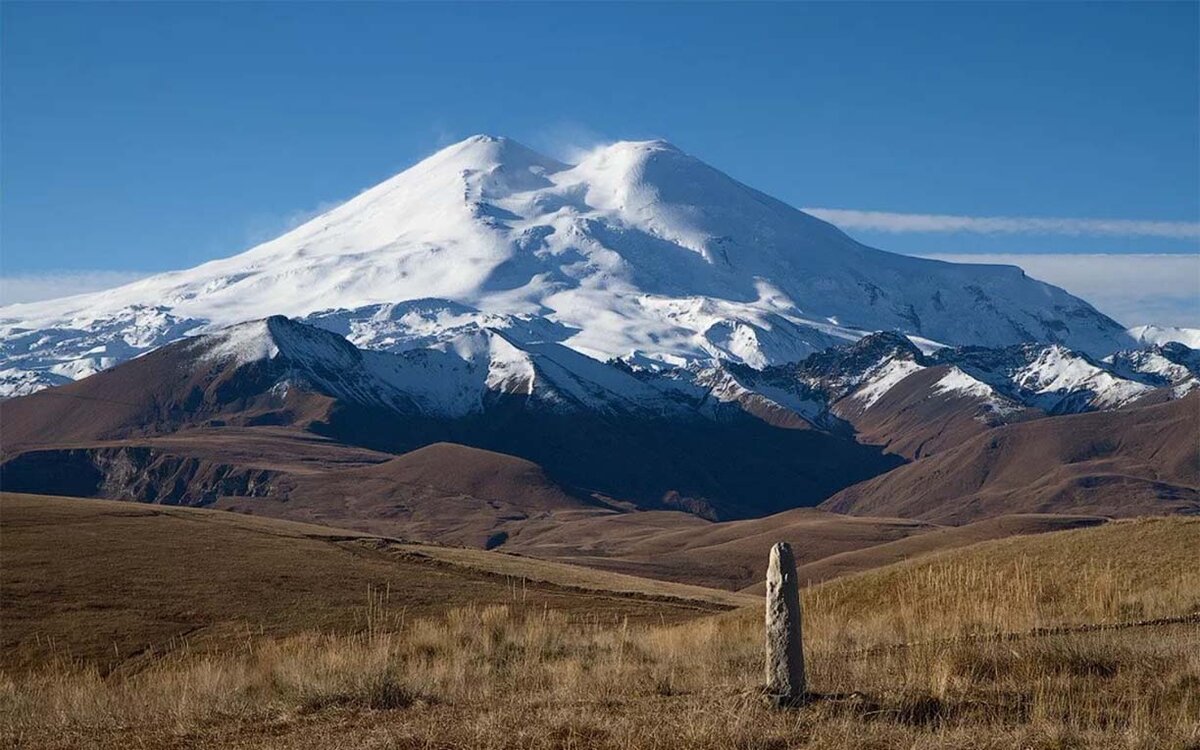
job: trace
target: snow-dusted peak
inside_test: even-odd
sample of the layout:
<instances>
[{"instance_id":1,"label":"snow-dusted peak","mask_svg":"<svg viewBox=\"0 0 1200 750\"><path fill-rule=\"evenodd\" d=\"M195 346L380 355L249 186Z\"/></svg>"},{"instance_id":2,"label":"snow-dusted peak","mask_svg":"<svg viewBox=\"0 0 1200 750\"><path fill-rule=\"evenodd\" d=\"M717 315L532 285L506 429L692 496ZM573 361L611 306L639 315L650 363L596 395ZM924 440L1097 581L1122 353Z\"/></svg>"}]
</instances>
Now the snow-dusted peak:
<instances>
[{"instance_id":1,"label":"snow-dusted peak","mask_svg":"<svg viewBox=\"0 0 1200 750\"><path fill-rule=\"evenodd\" d=\"M450 145L438 151L397 175L416 174L426 175L447 170L460 172L464 170L483 171L498 169L513 173L525 171L536 173L552 173L566 169L568 165L537 152L510 138L483 134L479 134Z\"/></svg>"},{"instance_id":2,"label":"snow-dusted peak","mask_svg":"<svg viewBox=\"0 0 1200 750\"><path fill-rule=\"evenodd\" d=\"M914 371L925 364L923 355L919 349L904 336L891 332L880 332L863 337L852 345L829 349L809 357L796 369L797 377L811 384L817 385L833 399L841 398L890 363L901 363L900 368Z\"/></svg>"},{"instance_id":3,"label":"snow-dusted peak","mask_svg":"<svg viewBox=\"0 0 1200 750\"><path fill-rule=\"evenodd\" d=\"M1003 415L1017 412L1024 408L1022 404L1000 394L990 385L972 376L955 366L950 366L946 372L932 387L933 393L975 399L981 402L985 408L998 415Z\"/></svg>"},{"instance_id":4,"label":"snow-dusted peak","mask_svg":"<svg viewBox=\"0 0 1200 750\"><path fill-rule=\"evenodd\" d=\"M911 375L924 369L923 365L909 358L889 356L874 367L864 373L857 384L857 388L849 395L849 400L856 402L865 410L870 408L889 391Z\"/></svg>"},{"instance_id":5,"label":"snow-dusted peak","mask_svg":"<svg viewBox=\"0 0 1200 750\"><path fill-rule=\"evenodd\" d=\"M1153 390L1152 386L1119 376L1085 355L1058 344L1044 346L1026 345L995 349L968 347L939 351L933 356L936 360L956 366L975 378L995 388L1001 393L1024 403L1054 413L1115 408L1124 405L1144 396Z\"/></svg>"},{"instance_id":6,"label":"snow-dusted peak","mask_svg":"<svg viewBox=\"0 0 1200 750\"><path fill-rule=\"evenodd\" d=\"M935 392L963 394L980 398L989 398L995 395L994 388L972 377L957 367L951 366L947 371L933 386Z\"/></svg>"},{"instance_id":7,"label":"snow-dusted peak","mask_svg":"<svg viewBox=\"0 0 1200 750\"><path fill-rule=\"evenodd\" d=\"M282 316L272 316L265 319L238 324L217 332L197 337L194 344L205 351L201 358L232 363L239 366L280 357L309 366L317 365L334 369L358 367L361 357L360 352L343 337L321 329L299 323Z\"/></svg>"},{"instance_id":8,"label":"snow-dusted peak","mask_svg":"<svg viewBox=\"0 0 1200 750\"><path fill-rule=\"evenodd\" d=\"M524 321L550 339L596 359L620 358L665 366L704 364L723 359L764 367L798 360L837 341L853 341L872 331L892 330L940 344L1005 345L1024 341L1059 342L1103 356L1130 340L1121 327L1065 291L1030 279L1013 267L958 265L887 253L864 246L828 224L747 186L664 141L620 142L594 150L571 167L504 137L475 136L453 144L284 235L234 256L94 294L0 308L0 333L23 335L20 351L0 351L0 370L23 389L50 377L21 373L51 373L68 378L113 364L178 338L272 315L325 317L330 327L364 346L386 348L432 344L458 334L437 329L462 325L462 314L395 313L403 304L432 297L479 311L475 325L494 326L493 320ZM364 319L321 312L371 309L379 313ZM162 320L135 331L150 305ZM499 326L515 337L516 323Z\"/></svg>"},{"instance_id":9,"label":"snow-dusted peak","mask_svg":"<svg viewBox=\"0 0 1200 750\"><path fill-rule=\"evenodd\" d=\"M456 171L463 178L467 199L472 200L499 199L521 192L547 187L549 183L545 176L567 169L567 165L536 152L511 139L486 135L477 135L438 152L402 175L417 169L426 174Z\"/></svg>"},{"instance_id":10,"label":"snow-dusted peak","mask_svg":"<svg viewBox=\"0 0 1200 750\"><path fill-rule=\"evenodd\" d=\"M1180 385L1186 382L1200 377L1200 352L1178 342L1173 341L1143 349L1118 352L1102 360L1106 366L1120 376L1145 382L1152 385Z\"/></svg>"},{"instance_id":11,"label":"snow-dusted peak","mask_svg":"<svg viewBox=\"0 0 1200 750\"><path fill-rule=\"evenodd\" d=\"M202 337L196 341L196 345L206 350L203 358L223 362L231 362L236 365L243 365L262 360L271 360L279 355L280 349L271 333L267 320L263 319L240 324L210 335Z\"/></svg>"},{"instance_id":12,"label":"snow-dusted peak","mask_svg":"<svg viewBox=\"0 0 1200 750\"><path fill-rule=\"evenodd\" d=\"M681 170L696 170L709 168L704 163L664 140L618 141L592 150L584 155L572 169L577 170L580 175L604 175L608 182L630 185L659 181L654 178L664 176L660 170L668 169Z\"/></svg>"},{"instance_id":13,"label":"snow-dusted peak","mask_svg":"<svg viewBox=\"0 0 1200 750\"><path fill-rule=\"evenodd\" d=\"M758 192L665 141L619 142L593 151L574 168L555 177L558 184L584 186L589 207L617 215L622 222L700 254L713 268L708 274L719 277L733 271L778 275L778 251L793 251L817 242L828 250L855 243L831 225Z\"/></svg>"}]
</instances>

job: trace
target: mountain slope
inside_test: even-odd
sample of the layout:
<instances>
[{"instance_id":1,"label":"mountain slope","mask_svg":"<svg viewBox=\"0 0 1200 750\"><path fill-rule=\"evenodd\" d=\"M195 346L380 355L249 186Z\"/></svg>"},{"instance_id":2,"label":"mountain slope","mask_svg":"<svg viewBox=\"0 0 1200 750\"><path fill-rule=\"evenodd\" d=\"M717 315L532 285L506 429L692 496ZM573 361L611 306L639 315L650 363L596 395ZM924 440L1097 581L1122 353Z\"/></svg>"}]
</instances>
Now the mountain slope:
<instances>
[{"instance_id":1,"label":"mountain slope","mask_svg":"<svg viewBox=\"0 0 1200 750\"><path fill-rule=\"evenodd\" d=\"M410 539L490 549L505 544L512 529L540 519L553 524L578 515L612 514L612 510L594 499L556 483L539 465L516 457L449 443L435 443L376 465L313 474L280 477L270 497L231 497L218 500L213 507L355 529Z\"/></svg>"},{"instance_id":2,"label":"mountain slope","mask_svg":"<svg viewBox=\"0 0 1200 750\"><path fill-rule=\"evenodd\" d=\"M944 349L927 356L903 336L884 332L812 355L801 362L758 370L734 362L660 370L594 361L513 317L485 316L470 308L426 300L376 308L371 333L389 344L385 350L361 350L339 333L364 334L337 314L313 315L311 324L277 316L186 339L83 380L4 402L1 442L6 484L25 491L128 497L186 503L208 503L225 496L272 494L281 476L294 470L295 437L255 443L282 461L249 460L232 446L251 430L275 426L389 453L403 453L439 442L459 443L533 460L570 486L651 507L679 507L711 517L736 518L806 506L899 464L878 449L910 459L933 455L1001 425L1040 418L1043 406L1066 412L1164 401L1183 396L1195 382L1195 352L1177 344L1145 352L1120 353L1100 364L1057 345ZM162 441L177 432L203 438L200 452Z\"/></svg>"},{"instance_id":3,"label":"mountain slope","mask_svg":"<svg viewBox=\"0 0 1200 750\"><path fill-rule=\"evenodd\" d=\"M361 352L339 336L278 317L239 325L216 334L184 340L77 382L4 402L3 450L7 453L31 446L115 439L166 433L214 420L251 426L262 424L303 425L328 419L337 396L376 407L416 410L408 397L369 375Z\"/></svg>"},{"instance_id":4,"label":"mountain slope","mask_svg":"<svg viewBox=\"0 0 1200 750\"><path fill-rule=\"evenodd\" d=\"M362 351L335 333L277 316L177 342L83 380L3 402L0 448L4 486L23 491L117 496L198 505L228 495L274 495L280 469L210 458L162 448L162 437L206 431L209 449L228 456L220 437L244 441L247 428L288 428L387 453L405 453L437 442L454 442L535 461L565 485L655 508L674 507L722 518L753 516L816 503L840 489L901 463L846 436L767 421L736 404L714 403L708 388L695 382L653 375L638 377L626 367L598 362L557 343L520 343L500 329L476 330L456 337L444 346L398 352Z\"/></svg>"},{"instance_id":5,"label":"mountain slope","mask_svg":"<svg viewBox=\"0 0 1200 750\"><path fill-rule=\"evenodd\" d=\"M1026 344L1003 348L963 347L943 349L933 354L933 360L955 366L965 374L1014 400L1050 413L1070 413L1078 411L1116 408L1133 403L1147 396L1160 382L1142 382L1145 378L1129 379L1107 369L1104 364L1060 345L1040 346Z\"/></svg>"},{"instance_id":6,"label":"mountain slope","mask_svg":"<svg viewBox=\"0 0 1200 750\"><path fill-rule=\"evenodd\" d=\"M865 247L830 225L737 182L663 141L618 143L597 150L574 166L558 163L507 139L478 136L449 147L306 224L244 253L95 294L0 308L0 382L8 396L87 375L185 335L258 318L336 313L341 324L358 330L367 349L390 346L372 333L381 305L433 297L475 309L483 316L517 316L535 329L556 331L561 343L601 360L620 356L636 363L687 364L717 357L758 367L800 359L835 342L876 330L894 330L948 344L1003 345L1029 341L1054 342L1102 355L1131 343L1131 337L1114 322L1060 289L1028 278L1016 267L954 264L897 255Z\"/></svg>"},{"instance_id":7,"label":"mountain slope","mask_svg":"<svg viewBox=\"0 0 1200 750\"><path fill-rule=\"evenodd\" d=\"M798 579L809 584L878 568L923 556L960 548L995 539L1023 536L1090 527L1106 523L1107 519L1100 517L1045 514L1021 514L988 518L961 526L942 527L926 533L903 538L895 541L831 555L797 567ZM765 581L741 590L754 595L762 595L765 591Z\"/></svg>"},{"instance_id":8,"label":"mountain slope","mask_svg":"<svg viewBox=\"0 0 1200 750\"><path fill-rule=\"evenodd\" d=\"M886 515L954 523L1016 513L1045 512L1126 516L1200 512L1200 393L1179 400L1137 408L1054 417L998 427L958 445L839 492L821 505L825 510L860 515Z\"/></svg>"}]
</instances>

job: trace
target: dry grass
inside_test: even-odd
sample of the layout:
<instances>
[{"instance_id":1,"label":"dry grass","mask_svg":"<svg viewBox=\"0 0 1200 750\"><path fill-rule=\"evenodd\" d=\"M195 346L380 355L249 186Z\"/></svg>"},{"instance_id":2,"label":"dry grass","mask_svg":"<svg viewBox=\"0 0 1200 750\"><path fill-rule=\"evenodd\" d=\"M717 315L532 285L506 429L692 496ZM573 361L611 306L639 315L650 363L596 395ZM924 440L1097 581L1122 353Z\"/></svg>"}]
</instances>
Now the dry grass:
<instances>
[{"instance_id":1,"label":"dry grass","mask_svg":"<svg viewBox=\"0 0 1200 750\"><path fill-rule=\"evenodd\" d=\"M1185 626L1160 627L1148 632L1091 633L1005 642L964 642L894 650L854 657L827 649L828 639L819 633L808 640L811 686L825 697L797 713L768 712L756 699L760 668L759 631L742 618L711 618L680 626L583 626L551 611L517 616L505 605L463 609L354 636L299 636L281 640L249 641L223 654L173 655L130 677L106 680L93 671L61 667L0 684L4 736L13 747L160 746L577 748L990 747L1183 747L1200 740L1200 634Z\"/></svg>"},{"instance_id":2,"label":"dry grass","mask_svg":"<svg viewBox=\"0 0 1200 750\"><path fill-rule=\"evenodd\" d=\"M756 608L670 625L592 620L554 610L502 605L456 607L436 616L411 617L378 591L367 601L360 632L245 638L194 654L182 647L136 670L103 677L95 668L62 662L0 679L0 736L12 747L717 748L1183 748L1200 746L1200 626L1188 623L999 640L987 635L1049 625L1087 624L1186 614L1200 602L1200 521L1175 519L1137 522L984 544L823 584L805 592L805 639L811 687L821 698L793 713L769 711L759 703L761 624Z\"/></svg>"},{"instance_id":3,"label":"dry grass","mask_svg":"<svg viewBox=\"0 0 1200 750\"><path fill-rule=\"evenodd\" d=\"M482 563L489 553L470 551L444 557L442 549L390 543L340 530L216 511L105 501L0 494L0 670L18 670L58 658L84 660L107 671L137 669L147 656L174 650L184 638L194 652L245 640L248 633L279 638L309 632L353 634L362 630L367 589L393 592L392 604L411 618L442 614L450 608L511 603L515 608L554 609L589 620L674 622L746 602L736 594L601 573L548 562L493 555L491 570Z\"/></svg>"},{"instance_id":4,"label":"dry grass","mask_svg":"<svg viewBox=\"0 0 1200 750\"><path fill-rule=\"evenodd\" d=\"M831 581L805 591L806 614L818 632L832 633L837 647L852 648L1061 626L1139 621L1200 611L1200 518L1150 518L1034 537L1017 537L978 544Z\"/></svg>"}]
</instances>

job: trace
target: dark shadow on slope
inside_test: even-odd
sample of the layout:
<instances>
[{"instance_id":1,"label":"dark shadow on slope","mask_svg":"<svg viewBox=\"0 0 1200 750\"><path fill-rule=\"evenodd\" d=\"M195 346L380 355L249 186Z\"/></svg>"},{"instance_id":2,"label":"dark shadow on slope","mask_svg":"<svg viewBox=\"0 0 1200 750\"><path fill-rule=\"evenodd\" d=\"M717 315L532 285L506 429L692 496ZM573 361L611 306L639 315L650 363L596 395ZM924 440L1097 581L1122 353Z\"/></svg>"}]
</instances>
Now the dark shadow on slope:
<instances>
[{"instance_id":1,"label":"dark shadow on slope","mask_svg":"<svg viewBox=\"0 0 1200 750\"><path fill-rule=\"evenodd\" d=\"M311 424L308 429L336 440L399 454L436 442L453 442L526 458L544 467L557 482L632 501L644 507L674 507L711 508L713 516L722 519L754 517L796 507L813 506L843 488L885 472L905 462L900 458L850 440L811 430L790 430L771 427L750 417L718 422L699 420L680 422L632 417L611 419L593 416L532 413L524 408L524 397L501 397L485 415L451 422L400 417L341 403L331 410L326 421Z\"/></svg>"}]
</instances>

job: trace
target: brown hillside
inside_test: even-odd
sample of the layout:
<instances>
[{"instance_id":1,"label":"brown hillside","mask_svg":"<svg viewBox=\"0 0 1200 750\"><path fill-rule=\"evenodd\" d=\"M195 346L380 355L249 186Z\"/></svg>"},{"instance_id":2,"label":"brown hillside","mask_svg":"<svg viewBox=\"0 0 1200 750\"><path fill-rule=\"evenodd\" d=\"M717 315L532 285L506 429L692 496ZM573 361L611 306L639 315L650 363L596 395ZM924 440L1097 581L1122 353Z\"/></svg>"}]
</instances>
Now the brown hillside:
<instances>
[{"instance_id":1,"label":"brown hillside","mask_svg":"<svg viewBox=\"0 0 1200 750\"><path fill-rule=\"evenodd\" d=\"M284 476L303 476L381 463L395 456L336 442L298 429L279 427L238 427L184 429L173 434L32 448L8 457L0 466L0 488L15 492L103 498L185 505L205 505L225 496L262 496L274 492Z\"/></svg>"},{"instance_id":2,"label":"brown hillside","mask_svg":"<svg viewBox=\"0 0 1200 750\"><path fill-rule=\"evenodd\" d=\"M807 508L744 521L713 522L680 511L633 511L614 503L606 505L552 481L538 465L512 456L451 444L432 445L376 465L280 479L277 484L278 497L222 498L215 507L427 542L491 548L636 575L735 590L758 580L768 548L779 539L792 540L800 560L813 560L926 532L935 527L925 523L894 519L854 518Z\"/></svg>"},{"instance_id":3,"label":"brown hillside","mask_svg":"<svg viewBox=\"0 0 1200 750\"><path fill-rule=\"evenodd\" d=\"M117 656L124 642L109 643L81 663L64 660L98 639L92 631L42 637L34 669L6 668L0 684L0 744L16 747L177 748L560 748L893 748L1192 748L1200 736L1196 619L1200 520L1162 517L979 544L808 587L803 593L805 660L813 702L790 712L769 709L762 703L762 604L708 617L690 617L676 609L659 621L591 607L680 605L687 601L615 596L560 588L566 607L547 610L545 587L509 585L506 603L406 609L378 590L359 608L307 570L293 570L285 588L271 564L239 574L228 588L257 595L239 599L198 597L169 580L146 583L157 571L181 572L156 536L136 531L138 546L122 546L120 559L152 596L129 600L129 582L71 560L71 546L34 544L35 564L26 566L47 623L81 610L93 618L118 617L130 609L177 619L218 601L230 627L207 629L130 656ZM396 581L409 587L448 580L428 577L439 570L485 602L494 601L488 583L544 566L567 572L572 568L487 552L425 548ZM249 523L265 532L236 540L274 548L296 544L317 569L327 563L297 526L196 511L115 505L165 519L164 533L195 533L219 555L241 555L234 563L263 563L219 542L208 523L227 533ZM65 524L68 537L92 527L125 534L146 518L120 514ZM293 607L262 607L263 587L245 589L254 572L295 596ZM67 520L60 514L24 518L26 543ZM305 617L336 618L342 608L343 626L296 631ZM343 541L327 543L353 561L380 562ZM69 573L66 587L36 577L44 566ZM9 564L5 559L3 633L9 637ZM185 580L210 593L214 584L199 571ZM109 540L100 537L81 548L90 555ZM10 534L10 505L4 500L4 534ZM80 510L114 505L87 500ZM5 649L4 667L14 664L14 653ZM329 607L311 606L330 595Z\"/></svg>"},{"instance_id":4,"label":"brown hillside","mask_svg":"<svg viewBox=\"0 0 1200 750\"><path fill-rule=\"evenodd\" d=\"M798 561L802 564L847 551L861 549L932 531L936 527L922 522L890 518L854 518L812 509L797 509L757 519L713 523L677 512L642 512L586 517L552 523L531 523L515 533L503 549L601 569L732 590L741 589L762 578L769 548L782 539L791 542Z\"/></svg>"},{"instance_id":5,"label":"brown hillside","mask_svg":"<svg viewBox=\"0 0 1200 750\"><path fill-rule=\"evenodd\" d=\"M27 449L163 434L187 427L230 424L245 425L304 425L327 418L335 400L310 390L292 389L282 398L268 392L281 373L275 371L281 364L266 361L240 367L199 357L192 341L181 341L81 380L2 402L0 411L4 427L0 440L0 455L9 456Z\"/></svg>"},{"instance_id":6,"label":"brown hillside","mask_svg":"<svg viewBox=\"0 0 1200 750\"><path fill-rule=\"evenodd\" d=\"M189 644L189 648L220 647L250 634L276 636L308 631L343 632L363 630L371 617L410 617L443 613L455 607L502 604L539 611L547 607L601 621L681 619L729 607L736 595L588 571L544 561L522 567L507 556L478 551L445 558L439 551L342 530L206 510L4 493L0 495L0 601L0 667L13 668L57 658L86 660L106 669L137 666L138 660Z\"/></svg>"},{"instance_id":7,"label":"brown hillside","mask_svg":"<svg viewBox=\"0 0 1200 750\"><path fill-rule=\"evenodd\" d=\"M930 455L960 445L971 438L1005 422L1016 422L1043 416L1040 411L1029 409L1001 416L986 408L981 398L957 392L938 393L932 388L949 371L948 365L923 368L910 375L891 389L865 410L852 398L842 400L835 408L836 413L852 422L860 442L881 446L890 452L912 459Z\"/></svg>"},{"instance_id":8,"label":"brown hillside","mask_svg":"<svg viewBox=\"0 0 1200 750\"><path fill-rule=\"evenodd\" d=\"M857 515L886 515L953 523L1016 513L1072 513L1121 517L1200 512L1200 392L1176 401L1140 408L1055 417L999 427L952 448L845 489L820 505L826 510Z\"/></svg>"},{"instance_id":9,"label":"brown hillside","mask_svg":"<svg viewBox=\"0 0 1200 750\"><path fill-rule=\"evenodd\" d=\"M541 466L559 482L650 508L682 508L716 518L747 518L815 504L844 487L898 465L902 460L844 436L806 429L781 429L742 413L715 420L687 417L665 419L652 411L611 418L600 413L561 413L529 403L519 394L496 394L483 411L459 419L429 415L378 380L362 362L362 353L338 335L274 316L262 323L280 353L272 358L243 361L223 354L217 337L200 337L180 341L82 380L6 401L0 406L0 453L6 489L33 493L96 496L185 504L208 503L219 497L272 494L262 490L277 479L251 466L192 455L184 465L171 456L112 452L112 441L143 441L194 430L286 428L322 435L340 443L398 455L439 442L452 442L524 458Z\"/></svg>"},{"instance_id":10,"label":"brown hillside","mask_svg":"<svg viewBox=\"0 0 1200 750\"><path fill-rule=\"evenodd\" d=\"M282 478L271 498L224 498L215 507L359 530L405 538L486 548L502 545L514 530L532 519L562 519L565 514L605 514L613 512L581 494L560 486L548 477L539 465L516 457L455 444L437 443L372 466Z\"/></svg>"},{"instance_id":11,"label":"brown hillside","mask_svg":"<svg viewBox=\"0 0 1200 750\"><path fill-rule=\"evenodd\" d=\"M847 575L879 568L925 555L959 548L990 540L1083 528L1103 524L1109 520L1103 517L1038 514L1023 514L986 519L962 526L943 527L894 541L831 555L797 567L798 577L802 584L814 584ZM764 583L760 581L741 591L757 596L764 595Z\"/></svg>"}]
</instances>

